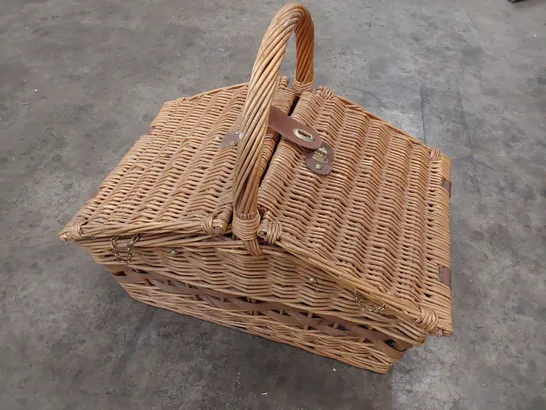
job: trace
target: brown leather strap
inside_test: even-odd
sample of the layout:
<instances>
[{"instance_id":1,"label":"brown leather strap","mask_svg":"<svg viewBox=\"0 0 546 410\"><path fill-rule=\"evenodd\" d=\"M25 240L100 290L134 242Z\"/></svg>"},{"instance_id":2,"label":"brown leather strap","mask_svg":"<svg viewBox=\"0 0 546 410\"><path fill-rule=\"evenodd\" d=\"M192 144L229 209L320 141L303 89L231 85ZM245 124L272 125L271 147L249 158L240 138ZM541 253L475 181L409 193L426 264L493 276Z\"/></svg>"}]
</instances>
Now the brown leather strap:
<instances>
[{"instance_id":1,"label":"brown leather strap","mask_svg":"<svg viewBox=\"0 0 546 410\"><path fill-rule=\"evenodd\" d=\"M330 335L344 337L351 336L360 338L374 344L377 348L391 358L398 359L402 357L405 350L411 346L404 342L400 341L377 330L369 328L338 318L327 316L315 317L311 314L306 315L297 309L275 302L265 302L253 303L242 298L222 292L206 288L197 288L156 273L152 274L142 271L135 270L119 264L119 271L114 272L116 266L108 267L113 273L114 278L121 284L137 284L152 285L170 293L196 296L218 308L234 311L244 311L263 314L283 323L299 327L316 329Z\"/></svg>"},{"instance_id":2,"label":"brown leather strap","mask_svg":"<svg viewBox=\"0 0 546 410\"><path fill-rule=\"evenodd\" d=\"M310 127L298 121L282 112L281 110L271 105L269 120L269 127L284 137L298 145L308 149L317 149L321 144L321 140L317 131Z\"/></svg>"},{"instance_id":3,"label":"brown leather strap","mask_svg":"<svg viewBox=\"0 0 546 410\"><path fill-rule=\"evenodd\" d=\"M271 105L268 128L268 133L271 129L283 137L304 148L312 150L319 148L322 143L321 139L317 131L310 127L284 113L283 111ZM221 143L221 147L235 146L243 137L242 131L231 131L225 135Z\"/></svg>"},{"instance_id":4,"label":"brown leather strap","mask_svg":"<svg viewBox=\"0 0 546 410\"><path fill-rule=\"evenodd\" d=\"M440 282L450 287L451 289L451 272L450 268L442 266L439 266L439 278Z\"/></svg>"},{"instance_id":5,"label":"brown leather strap","mask_svg":"<svg viewBox=\"0 0 546 410\"><path fill-rule=\"evenodd\" d=\"M444 178L442 180L442 185L443 189L445 189L448 193L451 198L451 189L452 185L451 181L448 180Z\"/></svg>"}]
</instances>

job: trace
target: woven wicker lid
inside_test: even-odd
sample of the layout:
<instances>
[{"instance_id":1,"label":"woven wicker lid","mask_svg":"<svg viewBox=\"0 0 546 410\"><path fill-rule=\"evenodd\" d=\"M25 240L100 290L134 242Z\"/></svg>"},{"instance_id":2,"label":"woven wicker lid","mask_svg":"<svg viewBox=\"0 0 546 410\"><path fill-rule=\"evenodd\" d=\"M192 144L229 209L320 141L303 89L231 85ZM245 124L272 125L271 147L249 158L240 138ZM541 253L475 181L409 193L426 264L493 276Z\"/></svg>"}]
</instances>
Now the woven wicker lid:
<instances>
[{"instance_id":1,"label":"woven wicker lid","mask_svg":"<svg viewBox=\"0 0 546 410\"><path fill-rule=\"evenodd\" d=\"M444 154L428 147L357 105L322 87L312 94L313 80L313 25L308 11L300 4L282 8L270 26L260 48L249 83L220 89L166 103L151 125L149 133L140 139L103 183L98 194L87 202L60 234L63 240L84 240L144 234L162 238L161 244L193 237L204 241L224 233L229 241L232 235L249 255L262 255L270 247L281 248L300 259L302 264L319 269L342 289L350 291L363 309L376 309L387 315L405 318L430 334L447 335L452 333L449 275L449 207L450 161ZM304 148L282 139L269 129L269 114L272 104L313 129L336 151L331 175L317 175L306 166ZM290 34L296 30L297 62L295 89L288 89L288 79L277 77ZM236 146L221 148L221 140L229 131L241 131L242 138Z\"/></svg>"},{"instance_id":2,"label":"woven wicker lid","mask_svg":"<svg viewBox=\"0 0 546 410\"><path fill-rule=\"evenodd\" d=\"M332 146L335 152L333 171L325 177L312 172L305 164L306 150L283 139L279 144L260 187L259 206L262 215L259 236L266 242L283 248L312 266L321 267L344 288L353 291L356 297L371 300L376 309L381 307L398 315L410 317L429 333L440 335L452 334L451 295L449 279L450 251L449 203L450 159L439 151L430 148L354 103L337 96L328 88L320 87L316 93L303 93L292 114L294 118L316 129L323 140Z\"/></svg>"},{"instance_id":3,"label":"woven wicker lid","mask_svg":"<svg viewBox=\"0 0 546 410\"><path fill-rule=\"evenodd\" d=\"M150 125L148 134L141 137L102 183L97 193L86 202L59 234L62 240L80 240L92 238L110 238L114 236L129 236L137 234L159 234L179 237L219 235L228 229L232 213L232 200L231 189L237 154L237 146L221 149L222 138L230 131L241 129L241 116L249 85L245 83L199 94L194 96L166 102ZM286 114L294 104L295 92L288 85L288 77L280 77L274 98L274 105ZM278 135L271 131L264 142L262 169L258 172L263 173L278 140Z\"/></svg>"}]
</instances>

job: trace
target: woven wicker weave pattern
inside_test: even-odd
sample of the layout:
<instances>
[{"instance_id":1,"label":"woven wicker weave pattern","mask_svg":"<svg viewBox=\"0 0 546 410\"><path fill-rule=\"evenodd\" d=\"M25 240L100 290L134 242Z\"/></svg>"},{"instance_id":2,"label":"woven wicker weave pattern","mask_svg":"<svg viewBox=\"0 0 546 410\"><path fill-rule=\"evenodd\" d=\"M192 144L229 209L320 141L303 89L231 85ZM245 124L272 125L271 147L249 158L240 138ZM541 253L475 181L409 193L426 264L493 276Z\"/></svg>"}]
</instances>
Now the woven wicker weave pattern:
<instances>
[{"instance_id":1,"label":"woven wicker weave pattern","mask_svg":"<svg viewBox=\"0 0 546 410\"><path fill-rule=\"evenodd\" d=\"M265 255L256 256L247 254L241 241L204 242L200 240L186 243L176 240L172 242L172 248L152 246L157 243L166 244L163 238L144 238L135 245L130 266L142 270L194 286L226 292L239 297L249 297L257 300L268 301L325 316L336 317L357 324L370 326L396 339L414 345L421 345L427 334L415 324L406 319L387 315L381 310L376 311L378 305L364 299L358 302L350 291L341 288L326 274L320 269L307 266L296 257L288 254L275 247L267 247L263 249ZM78 243L90 252L98 263L110 266L117 266L120 262L113 256L109 241L85 240ZM120 240L119 246L123 250L128 240Z\"/></svg>"},{"instance_id":2,"label":"woven wicker weave pattern","mask_svg":"<svg viewBox=\"0 0 546 410\"><path fill-rule=\"evenodd\" d=\"M285 140L280 141L260 190L260 207L264 216L260 235L270 242L282 246L287 241L291 252L314 253L319 257L337 263L331 275L339 275L342 268L346 268L349 273L352 289L356 290L364 284L364 294L379 292L410 303L402 308L409 311L413 305L429 310L430 323L422 323L429 330L439 327L441 332L452 333L450 288L439 281L438 270L440 266L449 266L449 193L442 188L443 180L449 179L450 160L353 103L337 97L331 90L319 88L316 93L303 93L291 117L314 127L323 139L333 147L336 153L333 172L326 178L311 172L303 161L305 150Z\"/></svg>"},{"instance_id":3,"label":"woven wicker weave pattern","mask_svg":"<svg viewBox=\"0 0 546 410\"><path fill-rule=\"evenodd\" d=\"M191 97L167 102L150 125L150 134L142 136L102 184L97 195L89 200L59 235L65 240L74 240L91 237L109 237L115 235L130 235L138 233L171 234L190 236L202 234L220 234L226 230L232 215L232 200L231 189L237 154L237 148L220 149L221 140L228 131L240 129L241 113L248 90L248 84L240 84ZM280 77L273 104L287 114L296 95L288 87L288 78ZM276 146L279 136L271 131L264 143L262 167L257 172L261 176Z\"/></svg>"},{"instance_id":4,"label":"woven wicker weave pattern","mask_svg":"<svg viewBox=\"0 0 546 410\"><path fill-rule=\"evenodd\" d=\"M313 52L314 30L309 11L299 4L282 7L269 26L257 56L249 83L223 88L165 103L149 128L101 185L99 192L85 204L60 234L62 240L75 240L101 264L105 265L131 296L146 303L240 329L377 372L385 372L408 348L422 344L427 336L452 334L451 312L449 230L450 161L444 154L428 147L324 86L313 92ZM314 128L320 139L334 149L333 169L329 175L318 175L309 169L304 157L313 153L273 132L268 119L272 105L305 126ZM277 76L292 31L296 33L297 61L294 86L288 89L288 78ZM231 135L230 145L221 146L226 133Z\"/></svg>"},{"instance_id":5,"label":"woven wicker weave pattern","mask_svg":"<svg viewBox=\"0 0 546 410\"><path fill-rule=\"evenodd\" d=\"M376 330L331 318L319 316L271 302L263 302L253 299L237 297L229 294L190 286L157 274L153 275L145 272L126 269L119 271L113 267L115 278L132 297L145 303L220 324L283 343L291 344L311 352L336 359L350 364L365 368L372 368L379 373L385 373L395 361L401 358L404 350L412 346L388 336Z\"/></svg>"}]
</instances>

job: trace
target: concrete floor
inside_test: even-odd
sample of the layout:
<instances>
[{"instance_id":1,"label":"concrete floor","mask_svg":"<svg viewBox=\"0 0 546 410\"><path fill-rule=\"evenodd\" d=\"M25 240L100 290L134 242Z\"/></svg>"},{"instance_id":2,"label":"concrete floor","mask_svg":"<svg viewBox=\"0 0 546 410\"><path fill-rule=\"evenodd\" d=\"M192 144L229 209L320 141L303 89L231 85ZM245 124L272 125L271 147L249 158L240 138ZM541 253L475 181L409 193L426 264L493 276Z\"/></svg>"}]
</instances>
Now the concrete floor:
<instances>
[{"instance_id":1,"label":"concrete floor","mask_svg":"<svg viewBox=\"0 0 546 410\"><path fill-rule=\"evenodd\" d=\"M546 256L546 1L534 0L513 4L503 0L476 0L308 1L317 27L316 83L327 85L453 157L452 258L455 337L433 340L407 354L388 375L382 376L363 371L289 347L133 302L83 250L59 242L55 235L125 153L166 100L246 80L264 30L282 1L174 0L96 0L3 0L0 15L0 114L1 214L0 408L5 409L417 409L546 409ZM292 72L293 52L285 70Z\"/></svg>"}]
</instances>

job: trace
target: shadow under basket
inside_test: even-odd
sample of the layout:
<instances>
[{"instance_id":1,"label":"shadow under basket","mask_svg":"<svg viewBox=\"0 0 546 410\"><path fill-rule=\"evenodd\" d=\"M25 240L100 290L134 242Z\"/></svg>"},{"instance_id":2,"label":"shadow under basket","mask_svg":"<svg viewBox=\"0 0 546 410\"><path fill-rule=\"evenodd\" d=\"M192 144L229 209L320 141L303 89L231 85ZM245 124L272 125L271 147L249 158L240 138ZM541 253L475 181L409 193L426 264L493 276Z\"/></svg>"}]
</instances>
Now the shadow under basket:
<instances>
[{"instance_id":1,"label":"shadow under basket","mask_svg":"<svg viewBox=\"0 0 546 410\"><path fill-rule=\"evenodd\" d=\"M365 369L383 373L411 347L422 344L428 336L452 335L450 273L449 207L451 183L449 158L325 87L313 88L313 58L314 28L308 10L300 5L287 5L280 10L267 30L254 65L250 82L211 91L165 103L146 134L141 137L101 185L97 194L87 201L60 234L62 240L74 240L104 266L132 297L139 301L285 343ZM291 32L296 31L297 64L294 84L290 88L288 79L278 74Z\"/></svg>"}]
</instances>

